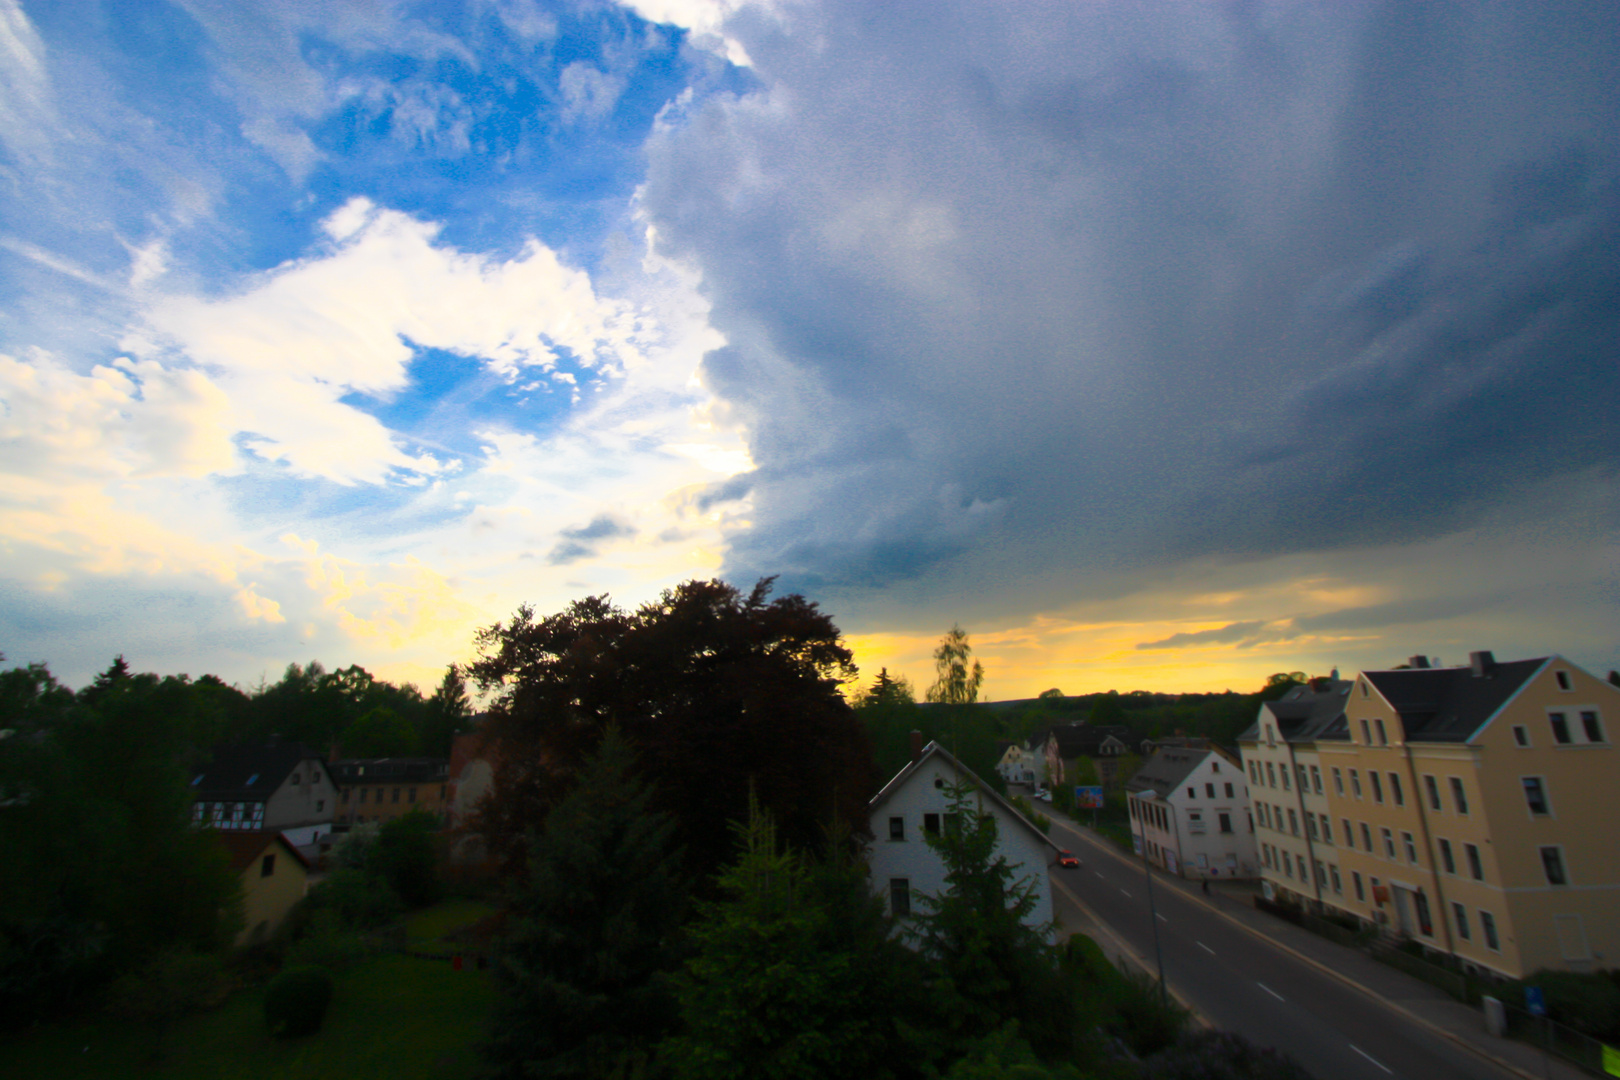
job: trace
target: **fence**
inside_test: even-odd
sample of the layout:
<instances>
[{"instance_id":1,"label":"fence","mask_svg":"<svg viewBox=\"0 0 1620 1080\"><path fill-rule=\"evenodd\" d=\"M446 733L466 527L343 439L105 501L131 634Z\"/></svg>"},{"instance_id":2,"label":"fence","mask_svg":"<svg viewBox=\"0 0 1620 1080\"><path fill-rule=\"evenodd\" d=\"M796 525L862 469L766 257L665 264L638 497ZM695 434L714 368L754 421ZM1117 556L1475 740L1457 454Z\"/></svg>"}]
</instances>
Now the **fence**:
<instances>
[{"instance_id":1,"label":"fence","mask_svg":"<svg viewBox=\"0 0 1620 1080\"><path fill-rule=\"evenodd\" d=\"M1537 1046L1597 1076L1620 1075L1620 1066L1606 1074L1605 1045L1598 1040L1545 1017L1540 1017L1502 1001L1506 1024L1505 1034L1520 1041ZM1619 1056L1613 1048L1607 1048L1609 1053L1608 1063L1614 1063Z\"/></svg>"},{"instance_id":2,"label":"fence","mask_svg":"<svg viewBox=\"0 0 1620 1080\"><path fill-rule=\"evenodd\" d=\"M1376 930L1352 930L1333 921L1311 914L1296 906L1269 901L1257 896L1252 900L1256 908L1290 922L1338 944L1359 950L1377 960L1431 984L1466 1003L1478 1004L1486 984L1458 970L1434 963L1380 940Z\"/></svg>"}]
</instances>

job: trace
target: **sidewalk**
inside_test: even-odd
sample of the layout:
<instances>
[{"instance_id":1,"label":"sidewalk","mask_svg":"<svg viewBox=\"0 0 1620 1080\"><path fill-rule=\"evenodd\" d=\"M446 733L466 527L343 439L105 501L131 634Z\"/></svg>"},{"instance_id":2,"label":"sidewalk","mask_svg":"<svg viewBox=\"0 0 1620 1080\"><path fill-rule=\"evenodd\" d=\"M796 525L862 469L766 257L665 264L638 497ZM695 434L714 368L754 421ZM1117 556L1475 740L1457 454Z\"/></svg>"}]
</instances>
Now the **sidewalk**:
<instances>
[{"instance_id":1,"label":"sidewalk","mask_svg":"<svg viewBox=\"0 0 1620 1080\"><path fill-rule=\"evenodd\" d=\"M1154 871L1155 883L1178 890L1189 899L1207 906L1258 937L1267 940L1327 974L1396 1009L1469 1050L1479 1053L1529 1080L1590 1080L1591 1075L1553 1055L1545 1057L1540 1050L1519 1041L1491 1036L1485 1029L1483 1012L1461 1002L1437 988L1386 965L1357 950L1337 944L1253 907L1253 898L1261 892L1256 882L1211 882L1211 894L1204 897L1198 883ZM1085 835L1093 843L1126 861L1138 862L1083 824L1045 807L1042 812L1061 819Z\"/></svg>"}]
</instances>

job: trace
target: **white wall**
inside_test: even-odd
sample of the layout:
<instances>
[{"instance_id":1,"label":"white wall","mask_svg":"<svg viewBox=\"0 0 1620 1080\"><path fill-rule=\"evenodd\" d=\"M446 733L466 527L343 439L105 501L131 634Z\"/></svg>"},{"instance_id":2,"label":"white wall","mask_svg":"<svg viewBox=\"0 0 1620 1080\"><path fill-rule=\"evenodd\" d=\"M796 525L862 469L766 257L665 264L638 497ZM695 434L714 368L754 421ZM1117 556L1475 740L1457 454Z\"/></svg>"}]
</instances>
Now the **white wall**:
<instances>
[{"instance_id":1,"label":"white wall","mask_svg":"<svg viewBox=\"0 0 1620 1080\"><path fill-rule=\"evenodd\" d=\"M945 786L960 780L950 761L932 754L904 785L874 810L871 822L874 840L868 853L872 888L888 902L891 878L908 878L913 895L911 904L914 915L924 910L917 894L941 895L945 890L945 866L924 839L924 814L937 813L942 817L950 807ZM1050 846L1034 836L992 798L980 796L980 805L997 818L999 854L1004 854L1017 877L1033 876L1037 889L1037 905L1025 921L1032 926L1052 921L1052 912L1048 871ZM904 840L890 840L890 817L900 817L904 824Z\"/></svg>"}]
</instances>

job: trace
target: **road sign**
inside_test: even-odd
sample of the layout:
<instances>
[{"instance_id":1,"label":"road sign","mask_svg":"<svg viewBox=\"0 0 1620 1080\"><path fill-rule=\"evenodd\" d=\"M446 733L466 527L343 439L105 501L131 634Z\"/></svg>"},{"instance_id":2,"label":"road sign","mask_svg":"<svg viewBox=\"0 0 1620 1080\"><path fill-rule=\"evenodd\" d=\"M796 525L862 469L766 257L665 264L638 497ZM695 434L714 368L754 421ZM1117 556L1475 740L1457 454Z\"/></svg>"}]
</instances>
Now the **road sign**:
<instances>
[{"instance_id":1,"label":"road sign","mask_svg":"<svg viewBox=\"0 0 1620 1080\"><path fill-rule=\"evenodd\" d=\"M1532 1014L1538 1016L1545 1016L1547 1012L1542 988L1535 986L1525 986L1525 993L1526 1008Z\"/></svg>"},{"instance_id":2,"label":"road sign","mask_svg":"<svg viewBox=\"0 0 1620 1080\"><path fill-rule=\"evenodd\" d=\"M1099 786L1077 786L1075 790L1077 806L1081 808L1100 809L1104 806L1103 788Z\"/></svg>"}]
</instances>

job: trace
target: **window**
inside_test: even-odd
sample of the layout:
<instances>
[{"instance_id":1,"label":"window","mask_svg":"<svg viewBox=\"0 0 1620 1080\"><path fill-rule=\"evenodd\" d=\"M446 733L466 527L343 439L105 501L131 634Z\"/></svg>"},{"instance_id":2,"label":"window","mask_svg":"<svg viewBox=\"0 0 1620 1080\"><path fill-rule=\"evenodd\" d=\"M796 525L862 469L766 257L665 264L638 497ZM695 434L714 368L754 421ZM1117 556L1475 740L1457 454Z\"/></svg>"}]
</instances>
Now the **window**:
<instances>
[{"instance_id":1,"label":"window","mask_svg":"<svg viewBox=\"0 0 1620 1080\"><path fill-rule=\"evenodd\" d=\"M1187 796L1189 800L1196 799L1197 795L1195 787L1189 786L1187 789Z\"/></svg>"},{"instance_id":2,"label":"window","mask_svg":"<svg viewBox=\"0 0 1620 1080\"><path fill-rule=\"evenodd\" d=\"M1329 870L1332 888L1335 894L1342 895L1343 891L1342 886L1342 880L1339 868L1335 865L1330 865Z\"/></svg>"},{"instance_id":3,"label":"window","mask_svg":"<svg viewBox=\"0 0 1620 1080\"><path fill-rule=\"evenodd\" d=\"M1460 777L1449 777L1450 787L1454 804L1459 815L1468 815L1468 804L1463 783Z\"/></svg>"},{"instance_id":4,"label":"window","mask_svg":"<svg viewBox=\"0 0 1620 1080\"><path fill-rule=\"evenodd\" d=\"M1205 783L1206 793L1206 797L1212 799L1216 797L1215 787L1214 783Z\"/></svg>"},{"instance_id":5,"label":"window","mask_svg":"<svg viewBox=\"0 0 1620 1080\"><path fill-rule=\"evenodd\" d=\"M911 912L909 878L892 878L889 885L891 913L896 917L904 917L909 916Z\"/></svg>"},{"instance_id":6,"label":"window","mask_svg":"<svg viewBox=\"0 0 1620 1080\"><path fill-rule=\"evenodd\" d=\"M1586 740L1591 743L1605 742L1597 711L1581 711L1580 716Z\"/></svg>"},{"instance_id":7,"label":"window","mask_svg":"<svg viewBox=\"0 0 1620 1080\"><path fill-rule=\"evenodd\" d=\"M367 801L368 793L369 789L362 787L359 789L358 802L364 805Z\"/></svg>"},{"instance_id":8,"label":"window","mask_svg":"<svg viewBox=\"0 0 1620 1080\"><path fill-rule=\"evenodd\" d=\"M1231 821L1231 814L1223 812L1218 814L1219 831L1224 834L1229 834L1233 832Z\"/></svg>"},{"instance_id":9,"label":"window","mask_svg":"<svg viewBox=\"0 0 1620 1080\"><path fill-rule=\"evenodd\" d=\"M1295 810L1291 808L1287 811L1290 824L1290 832L1297 837L1300 833L1299 821Z\"/></svg>"},{"instance_id":10,"label":"window","mask_svg":"<svg viewBox=\"0 0 1620 1080\"><path fill-rule=\"evenodd\" d=\"M1305 819L1308 836L1314 841L1318 839L1318 832L1315 816L1308 812L1305 815Z\"/></svg>"},{"instance_id":11,"label":"window","mask_svg":"<svg viewBox=\"0 0 1620 1080\"><path fill-rule=\"evenodd\" d=\"M1369 778L1372 789L1374 801L1380 803L1384 803L1384 796L1380 774L1375 771L1369 771Z\"/></svg>"},{"instance_id":12,"label":"window","mask_svg":"<svg viewBox=\"0 0 1620 1080\"><path fill-rule=\"evenodd\" d=\"M1330 817L1325 813L1320 815L1320 819L1322 839L1329 844L1333 844L1333 840Z\"/></svg>"},{"instance_id":13,"label":"window","mask_svg":"<svg viewBox=\"0 0 1620 1080\"><path fill-rule=\"evenodd\" d=\"M1341 819L1344 846L1354 848L1354 835L1351 821L1348 819Z\"/></svg>"},{"instance_id":14,"label":"window","mask_svg":"<svg viewBox=\"0 0 1620 1080\"><path fill-rule=\"evenodd\" d=\"M1290 769L1285 765L1279 770L1281 777L1281 783L1283 790L1291 790Z\"/></svg>"},{"instance_id":15,"label":"window","mask_svg":"<svg viewBox=\"0 0 1620 1080\"><path fill-rule=\"evenodd\" d=\"M1547 799L1543 780L1539 777L1522 777L1521 781L1524 791L1528 808L1532 814L1540 816L1551 814Z\"/></svg>"},{"instance_id":16,"label":"window","mask_svg":"<svg viewBox=\"0 0 1620 1080\"><path fill-rule=\"evenodd\" d=\"M1566 714L1559 712L1553 712L1548 714L1550 724L1555 743L1562 745L1566 745L1572 742Z\"/></svg>"},{"instance_id":17,"label":"window","mask_svg":"<svg viewBox=\"0 0 1620 1080\"><path fill-rule=\"evenodd\" d=\"M1224 791L1226 798L1230 799L1235 797L1234 787L1231 782L1226 782L1224 785Z\"/></svg>"},{"instance_id":18,"label":"window","mask_svg":"<svg viewBox=\"0 0 1620 1080\"><path fill-rule=\"evenodd\" d=\"M1464 941L1471 940L1471 936L1466 907L1460 903L1453 902L1452 907L1457 936Z\"/></svg>"},{"instance_id":19,"label":"window","mask_svg":"<svg viewBox=\"0 0 1620 1080\"><path fill-rule=\"evenodd\" d=\"M1492 951L1499 951L1500 947L1494 917L1491 913L1481 910L1479 914L1482 931L1486 947Z\"/></svg>"},{"instance_id":20,"label":"window","mask_svg":"<svg viewBox=\"0 0 1620 1080\"><path fill-rule=\"evenodd\" d=\"M1367 823L1361 822L1360 828L1363 845L1364 850L1370 854L1373 850L1373 846L1370 829Z\"/></svg>"},{"instance_id":21,"label":"window","mask_svg":"<svg viewBox=\"0 0 1620 1080\"><path fill-rule=\"evenodd\" d=\"M1265 764L1267 778L1267 786L1274 788L1277 786L1274 764L1268 760Z\"/></svg>"},{"instance_id":22,"label":"window","mask_svg":"<svg viewBox=\"0 0 1620 1080\"><path fill-rule=\"evenodd\" d=\"M320 813L324 812L324 800L317 800L315 804L315 812Z\"/></svg>"},{"instance_id":23,"label":"window","mask_svg":"<svg viewBox=\"0 0 1620 1080\"><path fill-rule=\"evenodd\" d=\"M1268 723L1265 727L1266 740L1269 747L1274 747L1276 743L1273 726Z\"/></svg>"},{"instance_id":24,"label":"window","mask_svg":"<svg viewBox=\"0 0 1620 1080\"><path fill-rule=\"evenodd\" d=\"M1431 915L1427 896L1424 892L1418 891L1413 895L1420 932L1423 936L1433 936L1433 929Z\"/></svg>"},{"instance_id":25,"label":"window","mask_svg":"<svg viewBox=\"0 0 1620 1080\"><path fill-rule=\"evenodd\" d=\"M1397 806L1404 806L1404 794L1398 773L1392 772L1389 775L1390 789L1393 802Z\"/></svg>"},{"instance_id":26,"label":"window","mask_svg":"<svg viewBox=\"0 0 1620 1080\"><path fill-rule=\"evenodd\" d=\"M1292 861L1290 853L1286 851L1281 851L1285 876L1293 878Z\"/></svg>"},{"instance_id":27,"label":"window","mask_svg":"<svg viewBox=\"0 0 1620 1080\"><path fill-rule=\"evenodd\" d=\"M1211 772L1217 774L1220 772L1220 763L1217 761L1211 761Z\"/></svg>"},{"instance_id":28,"label":"window","mask_svg":"<svg viewBox=\"0 0 1620 1080\"><path fill-rule=\"evenodd\" d=\"M1385 827L1380 829L1384 848L1387 857L1392 860L1396 859L1397 855L1394 843L1393 834L1390 828Z\"/></svg>"},{"instance_id":29,"label":"window","mask_svg":"<svg viewBox=\"0 0 1620 1080\"><path fill-rule=\"evenodd\" d=\"M904 841L905 837L904 830L904 820L903 816L891 816L889 819L889 839L892 841Z\"/></svg>"},{"instance_id":30,"label":"window","mask_svg":"<svg viewBox=\"0 0 1620 1080\"><path fill-rule=\"evenodd\" d=\"M925 813L923 816L923 827L926 833L938 835L940 831L940 815L937 813ZM1131 804L1134 812L1136 806L1134 799Z\"/></svg>"},{"instance_id":31,"label":"window","mask_svg":"<svg viewBox=\"0 0 1620 1080\"><path fill-rule=\"evenodd\" d=\"M1247 763L1249 777L1252 785L1259 786L1260 782L1258 775L1258 766L1256 762L1251 761Z\"/></svg>"},{"instance_id":32,"label":"window","mask_svg":"<svg viewBox=\"0 0 1620 1080\"><path fill-rule=\"evenodd\" d=\"M1317 794L1323 794L1323 786L1320 768L1316 765L1312 765L1310 768L1312 783L1312 790Z\"/></svg>"},{"instance_id":33,"label":"window","mask_svg":"<svg viewBox=\"0 0 1620 1080\"><path fill-rule=\"evenodd\" d=\"M1327 884L1327 878L1325 866L1319 859L1314 862L1316 875L1316 884L1320 887L1325 887Z\"/></svg>"},{"instance_id":34,"label":"window","mask_svg":"<svg viewBox=\"0 0 1620 1080\"><path fill-rule=\"evenodd\" d=\"M1296 765L1298 776L1299 788L1302 793L1308 790L1308 780L1306 767L1302 764Z\"/></svg>"},{"instance_id":35,"label":"window","mask_svg":"<svg viewBox=\"0 0 1620 1080\"><path fill-rule=\"evenodd\" d=\"M1268 844L1261 844L1261 852L1264 865L1269 868L1272 866L1271 846Z\"/></svg>"},{"instance_id":36,"label":"window","mask_svg":"<svg viewBox=\"0 0 1620 1080\"><path fill-rule=\"evenodd\" d=\"M1356 799L1360 800L1363 796L1359 773L1357 769L1351 768L1349 772L1353 794Z\"/></svg>"},{"instance_id":37,"label":"window","mask_svg":"<svg viewBox=\"0 0 1620 1080\"><path fill-rule=\"evenodd\" d=\"M1408 862L1416 866L1419 862L1418 855L1414 840L1413 834L1403 830L1402 837L1404 846Z\"/></svg>"},{"instance_id":38,"label":"window","mask_svg":"<svg viewBox=\"0 0 1620 1080\"><path fill-rule=\"evenodd\" d=\"M261 877L268 877L273 876L275 863L275 854L272 853L264 855L261 864Z\"/></svg>"},{"instance_id":39,"label":"window","mask_svg":"<svg viewBox=\"0 0 1620 1080\"><path fill-rule=\"evenodd\" d=\"M1360 726L1363 744L1371 745L1372 741L1368 721L1363 718L1360 722ZM1364 689L1364 697L1365 695L1365 687Z\"/></svg>"},{"instance_id":40,"label":"window","mask_svg":"<svg viewBox=\"0 0 1620 1080\"><path fill-rule=\"evenodd\" d=\"M1354 893L1358 901L1365 901L1366 897L1362 878L1359 872L1352 871L1351 876Z\"/></svg>"},{"instance_id":41,"label":"window","mask_svg":"<svg viewBox=\"0 0 1620 1080\"><path fill-rule=\"evenodd\" d=\"M1519 747L1529 747L1530 743L1527 726L1521 725L1515 725L1512 729L1515 744Z\"/></svg>"},{"instance_id":42,"label":"window","mask_svg":"<svg viewBox=\"0 0 1620 1080\"><path fill-rule=\"evenodd\" d=\"M1387 745L1387 739L1384 721L1381 719L1375 719L1374 723L1377 731L1378 739L1380 745Z\"/></svg>"},{"instance_id":43,"label":"window","mask_svg":"<svg viewBox=\"0 0 1620 1080\"><path fill-rule=\"evenodd\" d=\"M1364 680L1359 683L1362 697L1366 699L1369 695L1369 691L1367 683Z\"/></svg>"},{"instance_id":44,"label":"window","mask_svg":"<svg viewBox=\"0 0 1620 1080\"><path fill-rule=\"evenodd\" d=\"M1567 671L1560 670L1555 672L1555 677L1559 690L1568 691L1572 689L1572 684L1571 679Z\"/></svg>"},{"instance_id":45,"label":"window","mask_svg":"<svg viewBox=\"0 0 1620 1080\"><path fill-rule=\"evenodd\" d=\"M1568 883L1562 855L1561 846L1541 846L1540 853L1544 871L1548 884L1553 885L1564 885Z\"/></svg>"},{"instance_id":46,"label":"window","mask_svg":"<svg viewBox=\"0 0 1620 1080\"><path fill-rule=\"evenodd\" d=\"M1437 841L1443 869L1446 873L1455 874L1456 870L1451 844L1448 839L1441 838Z\"/></svg>"},{"instance_id":47,"label":"window","mask_svg":"<svg viewBox=\"0 0 1620 1080\"><path fill-rule=\"evenodd\" d=\"M1345 796L1345 791L1341 769L1338 767L1332 767L1332 773L1335 790L1337 795L1341 797Z\"/></svg>"},{"instance_id":48,"label":"window","mask_svg":"<svg viewBox=\"0 0 1620 1080\"><path fill-rule=\"evenodd\" d=\"M1431 809L1438 812L1442 809L1440 792L1435 776L1426 774L1423 778L1426 792Z\"/></svg>"},{"instance_id":49,"label":"window","mask_svg":"<svg viewBox=\"0 0 1620 1080\"><path fill-rule=\"evenodd\" d=\"M1485 880L1479 848L1474 844L1465 842L1465 852L1471 876L1476 880Z\"/></svg>"}]
</instances>

